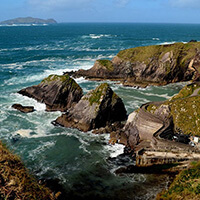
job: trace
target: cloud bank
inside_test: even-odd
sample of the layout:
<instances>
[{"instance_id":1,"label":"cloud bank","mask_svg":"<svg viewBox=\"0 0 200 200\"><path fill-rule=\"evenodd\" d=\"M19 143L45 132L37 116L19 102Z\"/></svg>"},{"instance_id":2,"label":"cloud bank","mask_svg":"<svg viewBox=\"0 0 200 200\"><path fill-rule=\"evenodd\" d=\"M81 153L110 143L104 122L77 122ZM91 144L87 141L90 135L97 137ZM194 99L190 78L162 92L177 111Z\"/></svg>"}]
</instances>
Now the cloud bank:
<instances>
[{"instance_id":1,"label":"cloud bank","mask_svg":"<svg viewBox=\"0 0 200 200\"><path fill-rule=\"evenodd\" d=\"M181 7L186 7L191 8L196 7L200 7L200 0L171 0L169 1L172 6Z\"/></svg>"},{"instance_id":2,"label":"cloud bank","mask_svg":"<svg viewBox=\"0 0 200 200\"><path fill-rule=\"evenodd\" d=\"M56 10L61 9L80 8L84 6L89 4L95 0L28 0L28 2L27 2L30 7L39 10Z\"/></svg>"}]
</instances>

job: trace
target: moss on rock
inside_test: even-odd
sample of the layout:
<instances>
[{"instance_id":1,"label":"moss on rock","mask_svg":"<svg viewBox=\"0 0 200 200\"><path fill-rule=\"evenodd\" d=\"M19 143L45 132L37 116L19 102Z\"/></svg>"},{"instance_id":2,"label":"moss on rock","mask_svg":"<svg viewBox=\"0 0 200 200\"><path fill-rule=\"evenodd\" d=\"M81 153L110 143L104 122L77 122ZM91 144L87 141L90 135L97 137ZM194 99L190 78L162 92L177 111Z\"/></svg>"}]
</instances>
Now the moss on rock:
<instances>
[{"instance_id":1,"label":"moss on rock","mask_svg":"<svg viewBox=\"0 0 200 200\"><path fill-rule=\"evenodd\" d=\"M41 82L42 83L49 84L47 83L58 81L66 84L64 85L67 87L69 87L69 85L75 90L77 89L82 91L81 87L76 83L74 79L71 78L68 74L62 75L57 75L54 74L50 75Z\"/></svg>"},{"instance_id":2,"label":"moss on rock","mask_svg":"<svg viewBox=\"0 0 200 200\"><path fill-rule=\"evenodd\" d=\"M99 63L101 65L105 67L106 67L107 70L111 71L115 70L114 69L113 63L109 60L97 60Z\"/></svg>"},{"instance_id":3,"label":"moss on rock","mask_svg":"<svg viewBox=\"0 0 200 200\"><path fill-rule=\"evenodd\" d=\"M157 105L151 104L146 108L147 111L153 114L154 114L154 113L157 109L159 107L155 106Z\"/></svg>"},{"instance_id":4,"label":"moss on rock","mask_svg":"<svg viewBox=\"0 0 200 200\"><path fill-rule=\"evenodd\" d=\"M104 83L100 85L94 90L90 91L87 95L87 96L84 97L85 100L89 100L91 106L94 102L95 103L99 105L101 103L100 99L101 101L101 97L103 97L106 93L107 90L109 86L107 83Z\"/></svg>"}]
</instances>

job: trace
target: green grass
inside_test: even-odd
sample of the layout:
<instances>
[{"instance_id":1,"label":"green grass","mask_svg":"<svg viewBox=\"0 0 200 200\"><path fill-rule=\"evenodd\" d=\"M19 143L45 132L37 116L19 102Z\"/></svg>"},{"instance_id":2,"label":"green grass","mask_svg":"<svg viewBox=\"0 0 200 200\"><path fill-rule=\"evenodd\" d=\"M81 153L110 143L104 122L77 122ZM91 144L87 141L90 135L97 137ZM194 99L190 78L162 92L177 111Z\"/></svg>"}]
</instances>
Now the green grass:
<instances>
[{"instance_id":1,"label":"green grass","mask_svg":"<svg viewBox=\"0 0 200 200\"><path fill-rule=\"evenodd\" d=\"M157 200L170 200L168 199L175 200L183 199L188 200L199 200L200 198L200 161L198 162L193 162L189 168L190 169L184 170L178 175L177 176L167 191L164 191L160 193L157 197Z\"/></svg>"},{"instance_id":2,"label":"green grass","mask_svg":"<svg viewBox=\"0 0 200 200\"><path fill-rule=\"evenodd\" d=\"M57 75L54 74L50 75L41 82L43 82L47 83L53 81L63 81L61 82L67 81L71 79L69 75Z\"/></svg>"},{"instance_id":3,"label":"green grass","mask_svg":"<svg viewBox=\"0 0 200 200\"><path fill-rule=\"evenodd\" d=\"M99 85L96 89L91 91L88 95L89 95L89 100L91 106L94 102L95 103L100 104L101 103L100 101L102 96L105 95L107 90L109 86L107 83L102 83L104 84Z\"/></svg>"},{"instance_id":4,"label":"green grass","mask_svg":"<svg viewBox=\"0 0 200 200\"><path fill-rule=\"evenodd\" d=\"M104 95L106 95L106 93L110 87L108 83L102 83L102 84L98 86L95 90L90 91L86 96L84 96L83 100L89 100L90 104L91 105L95 103L99 105L99 103L100 105ZM112 103L114 103L116 99L120 98L118 96L115 92L113 92L112 97Z\"/></svg>"},{"instance_id":5,"label":"green grass","mask_svg":"<svg viewBox=\"0 0 200 200\"><path fill-rule=\"evenodd\" d=\"M151 113L154 114L154 113L158 107L152 104L150 104L147 108L146 110Z\"/></svg>"},{"instance_id":6,"label":"green grass","mask_svg":"<svg viewBox=\"0 0 200 200\"><path fill-rule=\"evenodd\" d=\"M111 71L115 70L114 69L113 63L109 60L97 60L99 63L101 65L105 67L106 67L107 70Z\"/></svg>"},{"instance_id":7,"label":"green grass","mask_svg":"<svg viewBox=\"0 0 200 200\"><path fill-rule=\"evenodd\" d=\"M64 90L70 86L70 88L74 90L78 90L82 91L82 88L77 84L75 80L70 77L70 76L66 74L67 75L56 75L52 74L54 75L49 75L48 77L41 81L43 82L40 83L50 84L48 83L57 81L61 82L66 86L63 88Z\"/></svg>"},{"instance_id":8,"label":"green grass","mask_svg":"<svg viewBox=\"0 0 200 200\"><path fill-rule=\"evenodd\" d=\"M199 82L195 82L197 83L194 83L187 85L182 89L181 89L179 93L172 98L171 101L178 99L184 98L188 97L193 94L193 93L196 89L200 88L200 84Z\"/></svg>"},{"instance_id":9,"label":"green grass","mask_svg":"<svg viewBox=\"0 0 200 200\"><path fill-rule=\"evenodd\" d=\"M143 62L147 65L151 63L152 59L160 60L166 54L164 53L170 52L173 58L177 60L177 61L176 65L183 66L181 67L186 67L187 62L196 55L197 49L199 49L200 47L200 42L191 43L193 42L189 43L185 44L181 43L177 43L169 45L158 45L139 47L133 48L120 51L117 55L120 59L127 61L135 62L140 61L138 62ZM167 68L165 73L169 72L169 68Z\"/></svg>"},{"instance_id":10,"label":"green grass","mask_svg":"<svg viewBox=\"0 0 200 200\"><path fill-rule=\"evenodd\" d=\"M172 114L175 130L180 130L185 134L191 135L195 135L200 136L200 96L195 96L193 97L188 97L181 99L176 99L176 100L169 103L171 110L171 116Z\"/></svg>"}]
</instances>

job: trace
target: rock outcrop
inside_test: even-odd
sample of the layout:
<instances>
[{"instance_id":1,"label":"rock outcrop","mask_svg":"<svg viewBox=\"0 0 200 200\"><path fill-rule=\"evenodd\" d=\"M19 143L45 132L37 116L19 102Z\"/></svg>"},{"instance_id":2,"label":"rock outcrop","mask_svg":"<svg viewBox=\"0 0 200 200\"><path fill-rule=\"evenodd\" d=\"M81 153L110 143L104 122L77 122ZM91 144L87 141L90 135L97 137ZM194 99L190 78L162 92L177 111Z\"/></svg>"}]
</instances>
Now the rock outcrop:
<instances>
[{"instance_id":1,"label":"rock outcrop","mask_svg":"<svg viewBox=\"0 0 200 200\"><path fill-rule=\"evenodd\" d=\"M32 106L24 106L20 104L13 104L12 107L13 108L18 110L24 113L27 113L34 112L34 107Z\"/></svg>"},{"instance_id":2,"label":"rock outcrop","mask_svg":"<svg viewBox=\"0 0 200 200\"><path fill-rule=\"evenodd\" d=\"M70 108L74 106L80 100L83 95L83 92L80 86L71 78L67 75L60 76L58 75L50 75L50 76L46 78L38 85L28 87L19 91L18 93L35 99L46 104L46 110L49 111L58 111L56 110L62 111L66 111Z\"/></svg>"},{"instance_id":3,"label":"rock outcrop","mask_svg":"<svg viewBox=\"0 0 200 200\"><path fill-rule=\"evenodd\" d=\"M54 123L67 127L73 127L85 132L94 129L102 127L104 127L114 122L126 120L126 110L122 101L121 98L116 95L107 83L103 83L94 90L91 91L81 98L81 100L72 108L65 114L58 118L56 120Z\"/></svg>"},{"instance_id":4,"label":"rock outcrop","mask_svg":"<svg viewBox=\"0 0 200 200\"><path fill-rule=\"evenodd\" d=\"M144 167L161 164L165 164L193 160L200 160L200 149L197 147L191 147L189 144L189 139L187 135L199 136L199 127L200 105L200 82L195 82L184 87L179 93L169 100L161 102L151 102L143 105L136 111L130 114L126 124L122 131L121 135L123 134L126 136L125 145L134 151L136 158L136 165ZM176 137L176 141L172 139Z\"/></svg>"},{"instance_id":5,"label":"rock outcrop","mask_svg":"<svg viewBox=\"0 0 200 200\"><path fill-rule=\"evenodd\" d=\"M80 70L74 73L74 76L78 77L81 76L91 79L97 80L102 79L119 80L126 86L135 86L139 85L144 87L148 85L163 85L174 82L186 81L200 78L199 74L200 54L200 42L190 42L186 44L181 43L177 43L168 45L159 45L140 47L124 50L119 52L111 61L107 60L97 60L92 68L88 70Z\"/></svg>"}]
</instances>

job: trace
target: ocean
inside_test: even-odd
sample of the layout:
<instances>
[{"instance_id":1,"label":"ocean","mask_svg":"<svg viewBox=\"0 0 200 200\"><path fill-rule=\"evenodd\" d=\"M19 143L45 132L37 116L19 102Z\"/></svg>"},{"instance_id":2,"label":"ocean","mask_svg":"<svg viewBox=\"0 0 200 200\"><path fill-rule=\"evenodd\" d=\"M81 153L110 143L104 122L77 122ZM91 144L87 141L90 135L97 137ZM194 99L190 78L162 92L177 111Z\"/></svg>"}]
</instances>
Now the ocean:
<instances>
[{"instance_id":1,"label":"ocean","mask_svg":"<svg viewBox=\"0 0 200 200\"><path fill-rule=\"evenodd\" d=\"M108 144L109 138L109 134L95 135L90 132L86 133L73 129L52 126L51 122L62 114L59 112L45 112L45 105L27 97L18 94L17 91L25 87L38 84L44 78L51 74L61 74L68 71L82 69L89 69L97 59L112 59L120 50L140 46L166 44L177 42L187 42L191 40L200 40L200 25L190 24L148 24L126 23L65 23L46 26L0 26L0 138L12 151L20 156L28 169L33 175L39 179L57 180L65 193L64 199L88 199L143 200L155 198L156 193L166 187L169 179L168 175L138 174L115 174L115 170L126 165L134 164L134 161L130 159L120 160L121 159L110 160L109 157L115 157L123 152L123 146L119 144L112 146ZM166 86L150 86L146 88L133 88L127 87L108 81L113 90L122 98L128 113L130 113L141 106L144 103L151 101L160 101L168 99L178 92L187 83L170 84ZM84 94L98 86L100 82L89 81L79 77L76 81L83 88ZM13 103L19 103L26 105L35 106L36 112L25 114L11 108Z\"/></svg>"}]
</instances>

